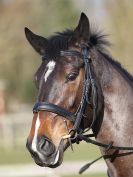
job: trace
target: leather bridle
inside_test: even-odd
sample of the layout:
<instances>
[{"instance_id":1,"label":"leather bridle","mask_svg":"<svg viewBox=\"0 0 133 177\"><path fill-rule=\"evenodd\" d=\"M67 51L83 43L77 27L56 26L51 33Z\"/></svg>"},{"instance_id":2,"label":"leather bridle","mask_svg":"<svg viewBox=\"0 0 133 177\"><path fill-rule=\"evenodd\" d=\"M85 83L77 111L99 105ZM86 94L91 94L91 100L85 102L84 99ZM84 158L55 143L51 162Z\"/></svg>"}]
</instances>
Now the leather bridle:
<instances>
[{"instance_id":1,"label":"leather bridle","mask_svg":"<svg viewBox=\"0 0 133 177\"><path fill-rule=\"evenodd\" d=\"M71 131L69 131L69 134L64 138L68 138L68 137L72 139L71 142L73 143L77 142L78 143L83 140L83 141L105 148L105 152L109 151L110 149L114 149L115 151L114 153L108 156L109 155L103 155L92 162L87 164L80 169L79 173L83 173L89 166L98 160L102 158L109 159L115 158L119 155L118 152L120 150L128 150L127 154L125 152L125 155L131 154L133 153L133 147L125 147L113 146L113 141L108 144L104 144L91 139L90 137L95 136L92 134L84 135L84 131L81 127L81 120L82 122L84 118L85 120L85 113L87 106L91 104L91 106L93 110L93 115L92 122L90 126L87 130L87 131L91 129L94 125L97 119L97 114L98 96L96 83L94 79L92 74L91 63L91 58L89 52L89 47L87 46L83 46L82 49L81 53L77 51L72 51L68 50L59 52L61 56L72 56L81 58L83 60L85 73L84 76L84 82L82 95L80 103L76 112L76 113L69 112L69 111L63 108L51 103L45 102L38 102L34 105L33 109L33 113L37 113L40 111L46 111L54 113L63 117L67 119L73 123L73 127Z\"/></svg>"},{"instance_id":2,"label":"leather bridle","mask_svg":"<svg viewBox=\"0 0 133 177\"><path fill-rule=\"evenodd\" d=\"M33 113L37 113L40 111L46 111L51 112L64 117L73 123L74 125L71 131L78 133L82 131L80 126L81 122L84 118L84 116L86 109L87 105L90 104L90 101L92 94L94 99L92 100L93 114L93 120L89 128L90 129L92 128L95 122L96 118L97 100L97 90L96 86L95 81L92 76L91 67L91 58L89 54L89 51L87 47L83 47L82 49L82 53L81 53L77 51L61 51L60 54L62 56L70 56L79 57L83 60L84 64L85 73L84 77L84 81L82 97L76 113L69 112L69 111L63 108L51 103L45 102L38 102L34 105L33 109Z\"/></svg>"}]
</instances>

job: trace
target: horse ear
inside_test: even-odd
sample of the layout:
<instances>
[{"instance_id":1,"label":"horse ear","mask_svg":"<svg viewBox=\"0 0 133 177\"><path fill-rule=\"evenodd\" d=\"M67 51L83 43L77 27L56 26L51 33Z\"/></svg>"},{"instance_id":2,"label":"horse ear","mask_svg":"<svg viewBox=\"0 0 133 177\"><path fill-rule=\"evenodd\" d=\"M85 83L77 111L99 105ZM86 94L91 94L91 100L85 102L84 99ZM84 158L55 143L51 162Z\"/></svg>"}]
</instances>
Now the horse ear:
<instances>
[{"instance_id":1,"label":"horse ear","mask_svg":"<svg viewBox=\"0 0 133 177\"><path fill-rule=\"evenodd\" d=\"M73 35L69 41L69 44L73 44L73 45L77 43L77 44L84 43L88 43L90 36L90 26L88 17L83 13L81 13L80 19L78 25L75 29Z\"/></svg>"},{"instance_id":2,"label":"horse ear","mask_svg":"<svg viewBox=\"0 0 133 177\"><path fill-rule=\"evenodd\" d=\"M35 34L27 28L25 26L25 34L27 39L32 46L40 55L44 55L45 51L46 48L48 43L47 41L48 40L44 38Z\"/></svg>"}]
</instances>

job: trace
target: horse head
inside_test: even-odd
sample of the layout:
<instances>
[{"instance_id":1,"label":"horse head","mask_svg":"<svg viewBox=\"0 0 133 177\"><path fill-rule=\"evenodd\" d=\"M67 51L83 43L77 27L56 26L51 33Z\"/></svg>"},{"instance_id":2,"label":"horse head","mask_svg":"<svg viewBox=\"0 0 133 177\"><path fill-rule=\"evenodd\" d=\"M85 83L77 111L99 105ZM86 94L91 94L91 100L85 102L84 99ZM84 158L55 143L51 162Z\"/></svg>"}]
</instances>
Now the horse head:
<instances>
[{"instance_id":1,"label":"horse head","mask_svg":"<svg viewBox=\"0 0 133 177\"><path fill-rule=\"evenodd\" d=\"M86 77L88 71L85 65L89 64L90 60L89 48L91 48L91 44L89 44L90 36L90 28L89 21L86 15L82 13L77 27L73 30L68 30L61 33L58 33L54 36L47 38L42 37L37 35L32 32L27 28L25 28L26 37L29 42L36 51L40 54L42 58L42 62L40 66L34 76L34 80L38 91L37 102L33 109L33 119L31 128L30 133L27 140L27 147L31 154L37 164L41 166L45 166L53 168L59 166L62 162L63 158L63 154L65 150L72 142L71 137L75 137L75 133L82 131L83 132L86 128L90 127L93 120L93 105L91 105L92 100L91 95L89 89L92 90L87 82L89 82L87 75ZM87 97L91 99L86 102ZM84 97L85 93L88 95ZM78 116L78 121L76 121Z\"/></svg>"}]
</instances>

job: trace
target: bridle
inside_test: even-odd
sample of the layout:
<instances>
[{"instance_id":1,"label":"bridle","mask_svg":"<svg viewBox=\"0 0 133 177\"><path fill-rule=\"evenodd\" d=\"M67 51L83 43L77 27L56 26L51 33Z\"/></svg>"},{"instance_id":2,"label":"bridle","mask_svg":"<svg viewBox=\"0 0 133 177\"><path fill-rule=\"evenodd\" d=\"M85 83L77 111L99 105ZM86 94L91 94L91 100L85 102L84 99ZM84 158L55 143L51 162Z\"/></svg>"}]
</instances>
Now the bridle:
<instances>
[{"instance_id":1,"label":"bridle","mask_svg":"<svg viewBox=\"0 0 133 177\"><path fill-rule=\"evenodd\" d=\"M78 143L83 140L83 141L96 145L105 149L105 153L109 151L111 149L116 150L110 155L103 155L90 163L87 164L81 168L79 172L80 174L82 173L93 164L93 163L102 158L106 159L110 159L111 161L117 157L121 155L121 156L123 155L119 154L119 150L126 150L130 152L124 153L124 155L126 155L133 154L133 147L113 146L113 142L112 141L108 144L101 143L94 140L89 137L94 137L94 135L92 134L84 134L84 130L81 127L81 123L85 118L85 113L87 106L91 104L93 111L93 115L92 122L90 126L87 130L87 131L93 128L98 116L97 114L98 96L96 83L94 79L92 74L91 63L91 59L88 46L83 46L81 52L68 50L64 51L61 51L60 54L62 56L72 56L81 58L83 60L85 73L84 76L84 82L82 95L80 103L76 112L74 113L70 112L67 110L54 104L46 102L38 102L34 105L33 109L33 113L37 113L40 111L46 111L54 113L63 117L67 119L73 123L73 128L69 131L67 135L64 136L64 140L66 138L71 139L70 144L71 146L71 142L74 143Z\"/></svg>"},{"instance_id":2,"label":"bridle","mask_svg":"<svg viewBox=\"0 0 133 177\"><path fill-rule=\"evenodd\" d=\"M70 56L79 57L83 60L84 64L85 73L84 78L84 82L82 95L80 103L76 112L74 113L70 112L67 110L54 104L46 102L38 102L34 105L33 109L33 113L37 113L40 111L46 111L54 113L63 117L67 119L73 123L74 124L72 129L71 132L78 134L82 132L84 132L83 131L80 126L81 122L85 117L84 117L87 105L90 104L90 100L92 95L93 95L92 103L93 111L93 119L91 124L89 128L89 130L92 128L96 120L97 101L97 90L96 86L95 81L92 76L91 67L91 58L89 54L89 50L87 46L82 48L82 52L74 51L66 50L68 51L61 51L60 54L62 56Z\"/></svg>"}]
</instances>

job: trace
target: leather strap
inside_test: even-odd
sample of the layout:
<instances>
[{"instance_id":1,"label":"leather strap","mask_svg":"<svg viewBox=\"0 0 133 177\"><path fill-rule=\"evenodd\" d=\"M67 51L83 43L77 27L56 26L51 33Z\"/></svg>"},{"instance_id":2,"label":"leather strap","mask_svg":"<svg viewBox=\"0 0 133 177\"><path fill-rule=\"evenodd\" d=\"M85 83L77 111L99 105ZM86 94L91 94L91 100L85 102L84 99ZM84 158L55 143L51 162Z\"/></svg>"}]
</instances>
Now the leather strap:
<instances>
[{"instance_id":1,"label":"leather strap","mask_svg":"<svg viewBox=\"0 0 133 177\"><path fill-rule=\"evenodd\" d=\"M54 113L64 117L74 123L76 119L75 115L74 114L70 112L65 110L65 109L51 103L45 102L38 102L34 105L33 109L33 113L38 113L40 111L46 111Z\"/></svg>"},{"instance_id":2,"label":"leather strap","mask_svg":"<svg viewBox=\"0 0 133 177\"><path fill-rule=\"evenodd\" d=\"M79 133L84 131L80 129L81 122L84 118L84 114L86 109L86 107L90 101L90 97L92 93L96 93L93 96L96 98L97 93L96 88L94 82L95 82L92 76L91 69L91 59L89 55L89 50L87 46L83 46L85 47L82 47L82 52L74 51L70 50L62 51L60 53L61 56L73 56L78 57L82 59L84 63L85 73L84 80L83 91L80 103L77 110L75 114L70 112L67 110L63 108L58 106L51 103L45 102L37 102L33 108L33 112L36 113L40 111L47 111L55 113L64 117L71 121L74 125L72 129L72 131ZM91 126L88 128L90 129L92 128L96 120L96 113L97 105L96 107L97 100L93 99L95 101L92 103L94 107L93 114L93 120Z\"/></svg>"}]
</instances>

